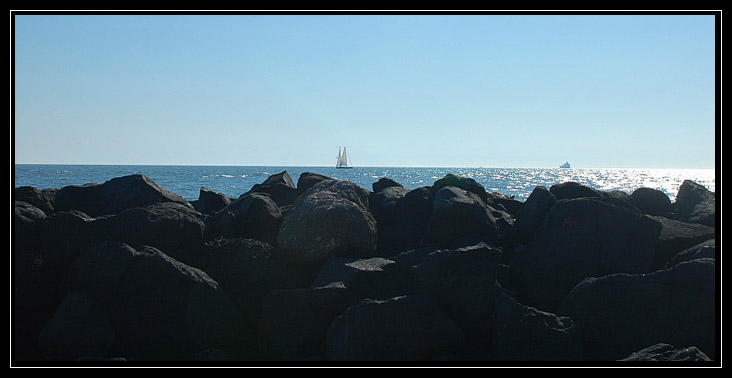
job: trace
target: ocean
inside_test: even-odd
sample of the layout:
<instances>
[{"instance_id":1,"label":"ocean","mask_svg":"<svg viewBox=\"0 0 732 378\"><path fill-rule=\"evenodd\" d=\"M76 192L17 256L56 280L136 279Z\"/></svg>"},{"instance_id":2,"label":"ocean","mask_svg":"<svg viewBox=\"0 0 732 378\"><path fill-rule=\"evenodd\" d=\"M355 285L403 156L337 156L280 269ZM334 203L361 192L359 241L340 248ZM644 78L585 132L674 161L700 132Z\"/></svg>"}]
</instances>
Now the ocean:
<instances>
[{"instance_id":1,"label":"ocean","mask_svg":"<svg viewBox=\"0 0 732 378\"><path fill-rule=\"evenodd\" d=\"M144 174L164 188L180 195L189 201L198 199L200 187L205 187L235 199L246 192L255 184L263 182L269 176L286 170L296 184L301 172L312 172L343 180L349 180L364 188L372 190L372 184L382 177L388 177L408 188L429 186L449 173L472 178L484 186L487 191L513 195L516 200L525 200L536 186L550 186L561 182L574 181L601 190L621 190L630 194L639 187L648 187L661 190L674 200L682 181L690 179L715 192L715 169L643 169L607 168L437 168L411 167L354 167L350 169L337 169L333 167L236 166L100 165L72 165L16 164L14 168L14 187L31 186L41 189L96 183L100 184L113 178L133 174Z\"/></svg>"}]
</instances>

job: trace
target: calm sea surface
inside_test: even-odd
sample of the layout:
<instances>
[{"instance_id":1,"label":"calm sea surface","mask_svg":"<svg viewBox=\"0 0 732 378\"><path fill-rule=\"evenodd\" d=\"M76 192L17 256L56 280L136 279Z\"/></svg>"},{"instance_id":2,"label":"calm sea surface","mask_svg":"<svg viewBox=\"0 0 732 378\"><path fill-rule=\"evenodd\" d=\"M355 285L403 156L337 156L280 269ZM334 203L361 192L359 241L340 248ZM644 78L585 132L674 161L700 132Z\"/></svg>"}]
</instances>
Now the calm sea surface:
<instances>
[{"instance_id":1,"label":"calm sea surface","mask_svg":"<svg viewBox=\"0 0 732 378\"><path fill-rule=\"evenodd\" d=\"M372 190L372 184L382 177L388 177L408 188L432 185L435 181L449 173L472 178L484 186L487 191L494 191L514 196L519 200L525 200L534 188L539 185L547 187L561 182L574 181L602 190L621 190L630 193L640 187L649 187L661 190L674 199L683 180L690 179L715 192L715 169L600 169L578 168L563 169L531 168L403 168L356 167L349 169L337 169L333 167L196 166L76 165L51 165L15 164L14 187L31 186L39 189L53 188L90 183L102 183L113 178L131 174L144 174L161 186L182 196L188 200L198 199L200 187L205 187L234 198L248 191L254 184L263 182L269 176L286 170L296 184L301 172L313 172L339 179L351 181L364 188Z\"/></svg>"}]
</instances>

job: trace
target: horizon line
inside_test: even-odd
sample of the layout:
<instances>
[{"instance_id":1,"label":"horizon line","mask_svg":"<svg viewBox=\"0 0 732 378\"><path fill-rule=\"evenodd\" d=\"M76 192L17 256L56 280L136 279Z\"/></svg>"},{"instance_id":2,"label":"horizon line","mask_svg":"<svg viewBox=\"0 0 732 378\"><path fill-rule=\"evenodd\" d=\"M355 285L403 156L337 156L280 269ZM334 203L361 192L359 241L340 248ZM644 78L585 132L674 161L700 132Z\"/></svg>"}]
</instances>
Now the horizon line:
<instances>
[{"instance_id":1,"label":"horizon line","mask_svg":"<svg viewBox=\"0 0 732 378\"><path fill-rule=\"evenodd\" d=\"M680 168L666 167L581 167L561 168L558 166L478 166L471 165L459 166L415 165L410 166L406 165L393 166L371 165L355 165L350 168L425 168L448 169L565 169L569 170L576 169L652 169L658 170L669 169L716 169L716 167L684 167ZM233 164L175 164L169 163L161 164L139 163L127 163L123 164L115 163L21 163L13 162L14 165L76 165L81 166L85 165L96 166L160 166L183 167L271 167L294 168L335 168L335 166L327 165L291 165Z\"/></svg>"}]
</instances>

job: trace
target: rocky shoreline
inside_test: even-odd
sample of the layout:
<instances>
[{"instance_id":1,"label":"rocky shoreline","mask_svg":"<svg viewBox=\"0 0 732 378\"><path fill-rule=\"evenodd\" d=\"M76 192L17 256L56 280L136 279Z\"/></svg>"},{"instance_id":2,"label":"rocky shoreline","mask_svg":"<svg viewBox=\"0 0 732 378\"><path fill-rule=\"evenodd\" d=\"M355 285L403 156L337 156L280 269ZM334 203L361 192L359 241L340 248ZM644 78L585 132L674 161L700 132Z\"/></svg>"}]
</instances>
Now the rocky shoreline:
<instances>
[{"instance_id":1,"label":"rocky shoreline","mask_svg":"<svg viewBox=\"0 0 732 378\"><path fill-rule=\"evenodd\" d=\"M286 171L272 176L235 199L201 187L199 200L189 202L141 175L120 176L104 183L55 189L15 188L12 233L12 361L94 361L257 362L416 361L427 363L519 364L525 362L671 361L714 362L718 347L715 193L689 180L681 184L675 203L657 189L641 188L632 193L599 191L573 182L535 188L524 203L499 193L490 193L472 179L449 174L429 186L409 190L388 177L377 180L371 190L313 173L302 173L296 183Z\"/></svg>"}]
</instances>

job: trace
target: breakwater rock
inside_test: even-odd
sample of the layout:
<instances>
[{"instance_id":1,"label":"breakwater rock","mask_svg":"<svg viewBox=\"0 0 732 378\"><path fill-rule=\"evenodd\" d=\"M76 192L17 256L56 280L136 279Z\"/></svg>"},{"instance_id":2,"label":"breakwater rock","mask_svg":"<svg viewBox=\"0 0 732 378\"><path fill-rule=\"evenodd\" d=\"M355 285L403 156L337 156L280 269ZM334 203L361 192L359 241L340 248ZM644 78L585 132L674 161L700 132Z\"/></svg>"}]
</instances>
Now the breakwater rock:
<instances>
[{"instance_id":1,"label":"breakwater rock","mask_svg":"<svg viewBox=\"0 0 732 378\"><path fill-rule=\"evenodd\" d=\"M235 199L201 188L199 199L191 203L140 175L120 177L98 184L49 189L15 188L12 230L12 358L17 363L40 361L191 362L198 364L239 361L249 363L364 361L415 361L445 364L455 363L516 364L531 361L566 363L609 361L692 361L709 364L717 360L719 335L715 194L688 180L682 184L675 203L657 189L641 188L632 193L606 192L571 182L536 188L524 202L489 191L470 178L448 175L429 186L409 189L386 177L375 181L371 190L314 173L303 173L295 182L286 171L271 176Z\"/></svg>"}]
</instances>

